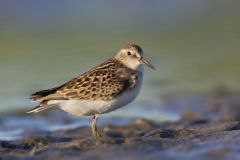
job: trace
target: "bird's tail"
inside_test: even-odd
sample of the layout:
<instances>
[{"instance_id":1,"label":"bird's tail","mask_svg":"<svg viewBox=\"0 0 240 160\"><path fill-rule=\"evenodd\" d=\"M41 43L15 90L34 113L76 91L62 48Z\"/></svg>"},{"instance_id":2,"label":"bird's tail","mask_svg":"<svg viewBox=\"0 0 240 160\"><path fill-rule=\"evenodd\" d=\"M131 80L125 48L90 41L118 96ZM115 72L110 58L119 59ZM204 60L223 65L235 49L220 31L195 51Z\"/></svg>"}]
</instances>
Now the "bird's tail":
<instances>
[{"instance_id":1,"label":"bird's tail","mask_svg":"<svg viewBox=\"0 0 240 160\"><path fill-rule=\"evenodd\" d=\"M46 104L39 104L41 105L37 106L29 111L25 113L31 114L32 113L37 113L42 111L53 107L54 106L56 105L52 104L48 104L50 105Z\"/></svg>"}]
</instances>

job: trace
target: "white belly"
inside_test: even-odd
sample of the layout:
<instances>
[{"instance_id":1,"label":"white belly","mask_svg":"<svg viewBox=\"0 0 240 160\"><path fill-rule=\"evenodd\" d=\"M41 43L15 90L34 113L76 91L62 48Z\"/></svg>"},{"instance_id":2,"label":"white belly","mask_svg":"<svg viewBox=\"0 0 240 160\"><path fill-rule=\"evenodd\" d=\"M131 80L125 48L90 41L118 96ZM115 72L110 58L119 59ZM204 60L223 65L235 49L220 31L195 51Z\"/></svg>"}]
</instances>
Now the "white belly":
<instances>
[{"instance_id":1,"label":"white belly","mask_svg":"<svg viewBox=\"0 0 240 160\"><path fill-rule=\"evenodd\" d=\"M98 101L82 100L53 100L48 102L48 104L55 104L60 107L60 109L73 115L80 116L89 116L97 114L101 114L105 113L110 112L124 106L125 105L131 102L136 98L140 91L142 84L142 77L140 77L137 85L134 89L130 90L127 91L118 96L116 99L108 101L96 100Z\"/></svg>"}]
</instances>

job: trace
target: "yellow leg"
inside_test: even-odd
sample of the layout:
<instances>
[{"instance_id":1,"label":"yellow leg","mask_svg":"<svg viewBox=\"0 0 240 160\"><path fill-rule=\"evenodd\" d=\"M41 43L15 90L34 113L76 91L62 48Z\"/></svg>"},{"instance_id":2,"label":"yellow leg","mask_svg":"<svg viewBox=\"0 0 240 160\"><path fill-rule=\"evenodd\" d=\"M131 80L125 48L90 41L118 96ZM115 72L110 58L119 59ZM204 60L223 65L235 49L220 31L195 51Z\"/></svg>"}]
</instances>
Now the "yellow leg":
<instances>
[{"instance_id":1,"label":"yellow leg","mask_svg":"<svg viewBox=\"0 0 240 160\"><path fill-rule=\"evenodd\" d=\"M97 128L97 120L99 116L100 115L94 115L93 117L91 127L92 125L92 132L95 139L99 139L97 138L101 137L101 135Z\"/></svg>"}]
</instances>

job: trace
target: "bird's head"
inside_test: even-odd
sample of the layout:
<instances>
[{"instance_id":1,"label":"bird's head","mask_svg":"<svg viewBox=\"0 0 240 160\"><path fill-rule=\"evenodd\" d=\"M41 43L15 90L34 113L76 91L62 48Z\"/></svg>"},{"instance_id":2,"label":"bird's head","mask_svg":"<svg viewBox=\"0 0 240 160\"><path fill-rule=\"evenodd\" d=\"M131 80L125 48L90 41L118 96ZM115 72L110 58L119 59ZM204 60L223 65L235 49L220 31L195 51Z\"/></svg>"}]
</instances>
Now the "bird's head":
<instances>
[{"instance_id":1,"label":"bird's head","mask_svg":"<svg viewBox=\"0 0 240 160\"><path fill-rule=\"evenodd\" d=\"M147 59L143 57L143 51L141 47L135 44L125 44L120 50L115 57L116 59L120 61L128 67L132 69L137 70L144 64L151 68L155 70L155 68Z\"/></svg>"}]
</instances>

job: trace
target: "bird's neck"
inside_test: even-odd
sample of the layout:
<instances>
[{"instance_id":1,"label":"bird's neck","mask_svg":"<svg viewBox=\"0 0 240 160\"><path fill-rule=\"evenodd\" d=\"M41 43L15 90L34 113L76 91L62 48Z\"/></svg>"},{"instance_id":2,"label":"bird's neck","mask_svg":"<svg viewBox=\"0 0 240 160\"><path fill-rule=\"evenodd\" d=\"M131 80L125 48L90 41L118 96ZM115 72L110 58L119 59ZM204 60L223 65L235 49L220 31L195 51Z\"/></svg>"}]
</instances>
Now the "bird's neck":
<instances>
[{"instance_id":1,"label":"bird's neck","mask_svg":"<svg viewBox=\"0 0 240 160\"><path fill-rule=\"evenodd\" d=\"M144 72L144 68L143 64L139 64L127 63L121 61L117 59L115 59L123 65L132 70L141 72L142 74Z\"/></svg>"},{"instance_id":2,"label":"bird's neck","mask_svg":"<svg viewBox=\"0 0 240 160\"><path fill-rule=\"evenodd\" d=\"M142 64L140 64L135 70L140 72L143 73L144 73L144 65Z\"/></svg>"}]
</instances>

